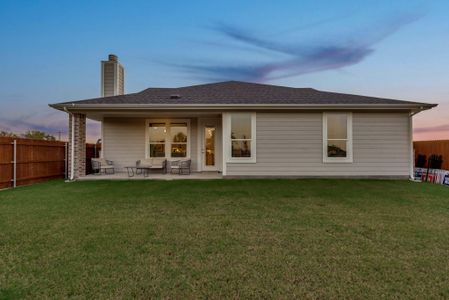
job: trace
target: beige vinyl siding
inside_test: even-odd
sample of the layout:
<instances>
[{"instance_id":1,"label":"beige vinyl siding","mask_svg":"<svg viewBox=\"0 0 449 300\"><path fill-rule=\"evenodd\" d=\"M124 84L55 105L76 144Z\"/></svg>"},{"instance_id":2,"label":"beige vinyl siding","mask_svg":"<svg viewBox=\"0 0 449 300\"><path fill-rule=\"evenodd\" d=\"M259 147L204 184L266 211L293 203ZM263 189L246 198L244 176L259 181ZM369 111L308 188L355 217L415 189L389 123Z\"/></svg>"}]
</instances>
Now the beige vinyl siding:
<instances>
[{"instance_id":1,"label":"beige vinyl siding","mask_svg":"<svg viewBox=\"0 0 449 300\"><path fill-rule=\"evenodd\" d=\"M122 169L126 166L130 166L135 165L136 161L145 157L145 120L138 118L105 118L103 122L103 155L105 159L112 160L118 169Z\"/></svg>"},{"instance_id":2,"label":"beige vinyl siding","mask_svg":"<svg viewBox=\"0 0 449 300\"><path fill-rule=\"evenodd\" d=\"M322 113L257 113L256 129L257 159L256 163L227 163L227 176L367 176L408 176L410 167L409 117L407 113L353 113L353 163L323 163Z\"/></svg>"},{"instance_id":3,"label":"beige vinyl siding","mask_svg":"<svg viewBox=\"0 0 449 300\"><path fill-rule=\"evenodd\" d=\"M113 161L119 171L123 171L125 166L131 166L135 165L136 161L145 158L145 145L146 141L145 132L145 118L105 118L103 122L103 154L104 158ZM191 148L192 170L197 170L197 124L196 119L191 119L190 140L191 138L190 146Z\"/></svg>"}]
</instances>

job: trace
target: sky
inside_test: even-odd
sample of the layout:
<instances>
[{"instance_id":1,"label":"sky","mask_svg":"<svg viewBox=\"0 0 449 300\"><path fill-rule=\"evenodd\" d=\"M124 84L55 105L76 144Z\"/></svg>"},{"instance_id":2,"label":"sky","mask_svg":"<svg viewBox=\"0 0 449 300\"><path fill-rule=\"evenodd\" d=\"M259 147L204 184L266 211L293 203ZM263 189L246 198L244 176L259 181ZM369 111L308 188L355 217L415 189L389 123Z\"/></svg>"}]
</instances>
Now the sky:
<instances>
[{"instance_id":1,"label":"sky","mask_svg":"<svg viewBox=\"0 0 449 300\"><path fill-rule=\"evenodd\" d=\"M449 1L298 1L98 1L79 1L0 0L0 129L20 133L30 129L43 130L56 136L67 133L67 115L48 107L49 103L100 97L100 61L106 59L109 53L115 53L125 68L125 93L137 92L149 87L173 87L227 80L239 80L297 87L309 87L321 90L440 104L437 108L417 114L414 118L414 140L449 139ZM88 139L94 142L99 136L98 122L88 122Z\"/></svg>"}]
</instances>

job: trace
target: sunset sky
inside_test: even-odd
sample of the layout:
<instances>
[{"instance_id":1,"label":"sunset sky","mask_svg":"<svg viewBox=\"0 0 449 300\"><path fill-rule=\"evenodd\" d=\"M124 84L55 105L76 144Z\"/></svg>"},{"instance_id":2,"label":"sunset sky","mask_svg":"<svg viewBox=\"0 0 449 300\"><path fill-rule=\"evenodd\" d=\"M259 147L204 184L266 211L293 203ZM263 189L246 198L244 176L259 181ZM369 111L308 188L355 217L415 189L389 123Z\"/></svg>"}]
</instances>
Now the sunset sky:
<instances>
[{"instance_id":1,"label":"sunset sky","mask_svg":"<svg viewBox=\"0 0 449 300\"><path fill-rule=\"evenodd\" d=\"M421 113L414 117L414 140L449 139L449 1L199 1L10 1L0 0L0 129L21 133L29 129L40 129L55 135L60 131L65 135L67 131L67 115L49 108L46 104L71 100L78 100L100 96L100 61L106 59L109 53L115 53L125 68L125 92L136 92L149 87L173 87L231 79L366 95L439 104L437 108ZM98 124L90 122L88 128L89 140L95 140L99 136Z\"/></svg>"}]
</instances>

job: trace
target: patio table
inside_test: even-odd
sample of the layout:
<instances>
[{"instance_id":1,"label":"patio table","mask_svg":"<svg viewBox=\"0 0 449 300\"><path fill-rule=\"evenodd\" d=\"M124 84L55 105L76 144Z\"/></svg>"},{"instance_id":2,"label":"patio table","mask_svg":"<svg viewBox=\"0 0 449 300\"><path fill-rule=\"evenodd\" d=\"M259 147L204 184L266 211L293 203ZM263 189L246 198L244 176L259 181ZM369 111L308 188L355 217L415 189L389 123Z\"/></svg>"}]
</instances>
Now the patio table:
<instances>
[{"instance_id":1,"label":"patio table","mask_svg":"<svg viewBox=\"0 0 449 300\"><path fill-rule=\"evenodd\" d=\"M134 169L137 167L135 166L125 166L126 169L128 174L128 177L133 177L135 174ZM136 172L137 174L137 169Z\"/></svg>"},{"instance_id":2,"label":"patio table","mask_svg":"<svg viewBox=\"0 0 449 300\"><path fill-rule=\"evenodd\" d=\"M144 177L148 177L151 169L151 166L138 166L134 167L136 168L136 173L137 175L139 170L140 170L141 174L142 172Z\"/></svg>"},{"instance_id":3,"label":"patio table","mask_svg":"<svg viewBox=\"0 0 449 300\"><path fill-rule=\"evenodd\" d=\"M128 177L134 177L134 175L144 174L143 175L144 177L148 177L149 174L151 169L151 166L125 166L126 170L127 168Z\"/></svg>"}]
</instances>

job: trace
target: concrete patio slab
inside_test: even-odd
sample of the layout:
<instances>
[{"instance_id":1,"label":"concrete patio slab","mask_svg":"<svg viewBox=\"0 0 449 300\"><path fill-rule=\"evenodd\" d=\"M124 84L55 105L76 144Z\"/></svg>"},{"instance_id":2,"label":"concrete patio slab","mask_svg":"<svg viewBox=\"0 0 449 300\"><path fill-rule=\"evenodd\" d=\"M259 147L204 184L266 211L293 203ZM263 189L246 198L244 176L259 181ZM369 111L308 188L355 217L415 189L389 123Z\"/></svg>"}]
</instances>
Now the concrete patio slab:
<instances>
[{"instance_id":1,"label":"concrete patio slab","mask_svg":"<svg viewBox=\"0 0 449 300\"><path fill-rule=\"evenodd\" d=\"M117 172L114 174L103 174L99 175L91 174L76 179L80 181L99 180L184 180L188 179L197 180L201 180L222 179L223 177L221 173L217 172L193 172L189 175L168 174L156 173L152 173L145 177L141 174L129 177L127 172Z\"/></svg>"}]
</instances>

